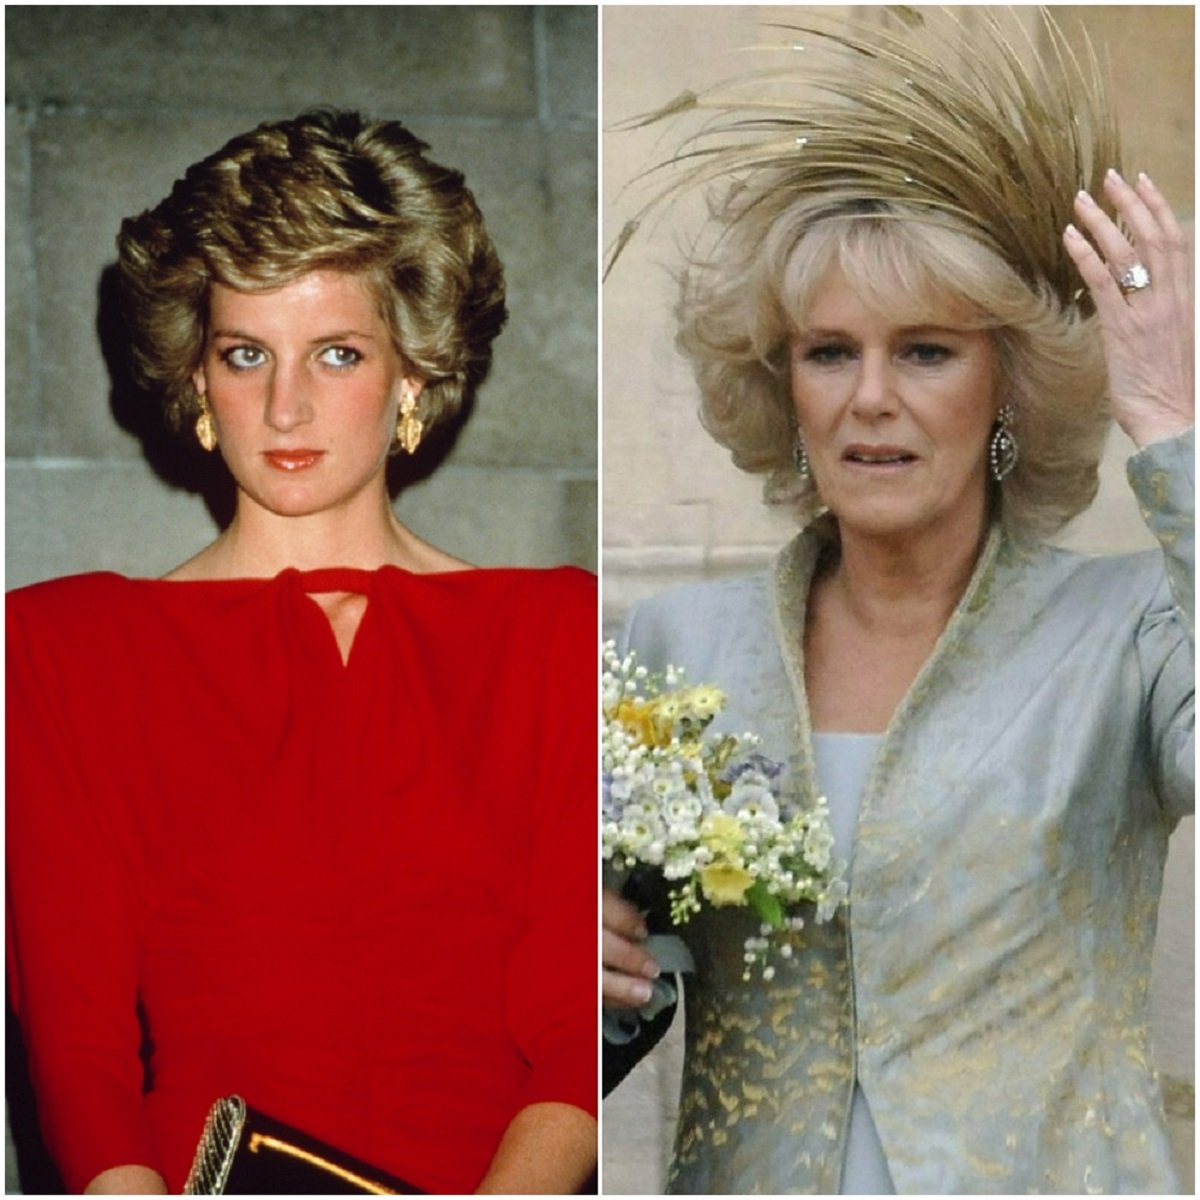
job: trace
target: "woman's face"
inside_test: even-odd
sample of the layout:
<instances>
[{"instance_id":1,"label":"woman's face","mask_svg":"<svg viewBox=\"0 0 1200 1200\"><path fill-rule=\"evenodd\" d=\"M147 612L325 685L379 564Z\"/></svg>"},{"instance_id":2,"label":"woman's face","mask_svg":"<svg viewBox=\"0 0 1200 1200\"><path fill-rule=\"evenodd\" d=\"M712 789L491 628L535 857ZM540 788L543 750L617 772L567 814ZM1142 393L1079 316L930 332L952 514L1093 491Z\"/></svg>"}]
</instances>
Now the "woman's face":
<instances>
[{"instance_id":1,"label":"woman's face","mask_svg":"<svg viewBox=\"0 0 1200 1200\"><path fill-rule=\"evenodd\" d=\"M399 399L406 389L418 395L422 381L405 374L405 366L364 280L355 274L317 270L269 292L242 292L217 283L210 288L208 324L201 363L192 378L209 403L222 453L240 489L239 503L249 502L278 515L298 516L345 507L365 497L373 501L384 488L385 464L395 433Z\"/></svg>"},{"instance_id":2,"label":"woman's face","mask_svg":"<svg viewBox=\"0 0 1200 1200\"><path fill-rule=\"evenodd\" d=\"M895 324L865 305L835 267L822 285L808 313L804 331L794 335L791 347L791 390L800 431L820 495L844 531L875 537L906 536L957 528L967 537L979 537L986 515L987 447L997 408L998 363L990 334L960 329L970 314L966 304L946 309L931 326L913 327Z\"/></svg>"}]
</instances>

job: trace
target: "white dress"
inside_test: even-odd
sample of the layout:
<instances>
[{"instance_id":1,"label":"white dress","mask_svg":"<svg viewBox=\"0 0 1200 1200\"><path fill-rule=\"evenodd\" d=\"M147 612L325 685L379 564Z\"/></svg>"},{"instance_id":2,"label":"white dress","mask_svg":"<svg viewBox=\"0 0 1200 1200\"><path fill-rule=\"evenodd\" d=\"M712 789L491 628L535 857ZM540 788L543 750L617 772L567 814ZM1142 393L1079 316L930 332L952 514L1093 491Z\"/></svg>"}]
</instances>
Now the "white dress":
<instances>
[{"instance_id":1,"label":"white dress","mask_svg":"<svg viewBox=\"0 0 1200 1200\"><path fill-rule=\"evenodd\" d=\"M883 735L814 732L812 736L816 771L821 791L828 801L836 857L848 863L852 860L854 834L860 801L872 762L883 740ZM895 1189L865 1095L856 1080L854 1088L839 1194L868 1195L895 1194Z\"/></svg>"}]
</instances>

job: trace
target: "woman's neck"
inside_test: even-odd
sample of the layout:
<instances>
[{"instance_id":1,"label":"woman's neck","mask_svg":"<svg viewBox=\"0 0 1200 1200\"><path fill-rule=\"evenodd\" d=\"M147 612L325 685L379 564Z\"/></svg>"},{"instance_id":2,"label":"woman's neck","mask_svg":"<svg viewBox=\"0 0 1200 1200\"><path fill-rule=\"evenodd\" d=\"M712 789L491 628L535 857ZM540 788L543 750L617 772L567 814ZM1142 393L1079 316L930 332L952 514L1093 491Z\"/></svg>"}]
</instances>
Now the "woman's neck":
<instances>
[{"instance_id":1,"label":"woman's neck","mask_svg":"<svg viewBox=\"0 0 1200 1200\"><path fill-rule=\"evenodd\" d=\"M856 535L853 531L841 529L840 556L826 577L826 587L837 595L847 614L865 631L885 637L904 638L942 631L969 584L987 532L985 521L940 537L875 538Z\"/></svg>"},{"instance_id":2,"label":"woman's neck","mask_svg":"<svg viewBox=\"0 0 1200 1200\"><path fill-rule=\"evenodd\" d=\"M423 541L396 519L384 494L379 503L292 517L272 513L241 497L231 524L210 546L166 576L171 580L273 577L288 568L306 571L338 566L372 570L389 564L419 573L464 569L467 565Z\"/></svg>"}]
</instances>

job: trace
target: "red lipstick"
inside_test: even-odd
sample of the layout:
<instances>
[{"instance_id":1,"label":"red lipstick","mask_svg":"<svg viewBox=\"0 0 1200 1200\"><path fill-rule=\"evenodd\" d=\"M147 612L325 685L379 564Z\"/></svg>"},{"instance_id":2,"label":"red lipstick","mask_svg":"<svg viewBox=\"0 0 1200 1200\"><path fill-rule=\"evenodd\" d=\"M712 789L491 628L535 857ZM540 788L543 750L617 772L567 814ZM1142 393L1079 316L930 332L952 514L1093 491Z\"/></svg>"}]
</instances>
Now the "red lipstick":
<instances>
[{"instance_id":1,"label":"red lipstick","mask_svg":"<svg viewBox=\"0 0 1200 1200\"><path fill-rule=\"evenodd\" d=\"M322 456L323 451L304 449L294 450L276 450L263 452L263 456L270 465L279 470L287 472L295 472L309 468L316 464Z\"/></svg>"}]
</instances>

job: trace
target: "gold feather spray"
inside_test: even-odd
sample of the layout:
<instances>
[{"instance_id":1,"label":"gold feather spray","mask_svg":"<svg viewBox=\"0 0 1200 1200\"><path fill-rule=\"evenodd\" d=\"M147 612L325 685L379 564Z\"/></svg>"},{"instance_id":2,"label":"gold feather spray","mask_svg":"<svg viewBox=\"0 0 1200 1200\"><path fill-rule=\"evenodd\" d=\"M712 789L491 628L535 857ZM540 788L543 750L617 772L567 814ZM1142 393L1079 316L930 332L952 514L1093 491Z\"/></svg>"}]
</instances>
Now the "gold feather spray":
<instances>
[{"instance_id":1,"label":"gold feather spray","mask_svg":"<svg viewBox=\"0 0 1200 1200\"><path fill-rule=\"evenodd\" d=\"M1046 8L1037 10L1044 52L1019 22L1011 38L994 11L976 8L971 29L946 9L960 40L957 54L949 53L917 7L890 6L900 28L893 30L848 19L774 26L793 37L787 66L732 80L699 94L688 91L657 111L624 123L625 128L646 127L691 111L714 116L667 161L646 174L668 178L623 230L607 256L610 268L649 213L679 194L722 181L735 184L733 196L756 193L754 178L764 171L776 198L824 196L831 202L886 201L952 223L995 251L1035 289L1049 285L1062 304L1088 301L1062 243L1062 231L1073 218L1073 195L1083 187L1104 203L1101 185L1106 168L1120 166L1119 140L1100 66L1089 41L1081 61ZM722 210L726 220L736 220L736 200Z\"/></svg>"}]
</instances>

